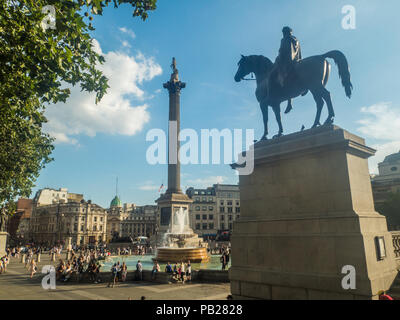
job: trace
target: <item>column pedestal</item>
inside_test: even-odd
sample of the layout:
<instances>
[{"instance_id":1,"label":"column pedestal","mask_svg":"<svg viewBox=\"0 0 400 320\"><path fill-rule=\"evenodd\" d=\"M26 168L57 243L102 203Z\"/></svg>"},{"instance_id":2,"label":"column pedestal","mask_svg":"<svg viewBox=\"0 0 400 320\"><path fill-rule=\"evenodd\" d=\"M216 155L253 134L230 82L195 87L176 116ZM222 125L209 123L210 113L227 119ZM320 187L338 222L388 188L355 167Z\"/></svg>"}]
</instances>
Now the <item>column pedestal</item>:
<instances>
[{"instance_id":1,"label":"column pedestal","mask_svg":"<svg viewBox=\"0 0 400 320\"><path fill-rule=\"evenodd\" d=\"M235 298L270 299L376 299L379 290L388 290L397 274L391 234L387 230L386 218L375 212L367 160L376 151L364 145L364 140L336 126L325 126L258 143L254 150L255 170L250 176L240 176L241 206L241 217L234 225L232 240L232 266L230 270L231 292ZM341 280L347 275L342 273L343 266L353 266L356 272L355 289L343 289ZM386 257L379 257L376 237L383 237Z\"/></svg>"},{"instance_id":2,"label":"column pedestal","mask_svg":"<svg viewBox=\"0 0 400 320\"><path fill-rule=\"evenodd\" d=\"M0 234L0 257L3 257L6 253L6 249L7 239L8 233L6 232L1 231Z\"/></svg>"}]
</instances>

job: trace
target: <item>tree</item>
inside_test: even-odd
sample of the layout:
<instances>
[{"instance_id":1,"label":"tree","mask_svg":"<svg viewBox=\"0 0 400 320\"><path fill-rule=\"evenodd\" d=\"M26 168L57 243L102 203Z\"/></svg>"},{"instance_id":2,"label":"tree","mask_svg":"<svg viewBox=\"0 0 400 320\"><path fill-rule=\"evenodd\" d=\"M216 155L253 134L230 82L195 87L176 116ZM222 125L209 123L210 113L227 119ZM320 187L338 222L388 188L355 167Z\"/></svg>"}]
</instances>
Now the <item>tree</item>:
<instances>
[{"instance_id":1,"label":"tree","mask_svg":"<svg viewBox=\"0 0 400 320\"><path fill-rule=\"evenodd\" d=\"M96 104L104 95L108 87L107 79L95 66L104 62L104 58L95 51L89 32L93 30L91 15L101 15L105 7L112 5L116 8L124 4L129 5L133 8L133 16L146 20L149 11L156 9L156 0L5 0L0 3L0 178L0 208L7 208L9 213L13 212L16 196L29 196L41 169L53 160L50 156L53 149L53 139L42 131L42 124L47 121L44 115L45 105L49 103L65 102L71 93L67 85L79 85L83 91L96 92Z\"/></svg>"},{"instance_id":2,"label":"tree","mask_svg":"<svg viewBox=\"0 0 400 320\"><path fill-rule=\"evenodd\" d=\"M394 229L399 230L400 224L400 192L396 192L398 193L391 193L385 201L376 205L376 210L380 213L386 217L389 230L390 230Z\"/></svg>"}]
</instances>

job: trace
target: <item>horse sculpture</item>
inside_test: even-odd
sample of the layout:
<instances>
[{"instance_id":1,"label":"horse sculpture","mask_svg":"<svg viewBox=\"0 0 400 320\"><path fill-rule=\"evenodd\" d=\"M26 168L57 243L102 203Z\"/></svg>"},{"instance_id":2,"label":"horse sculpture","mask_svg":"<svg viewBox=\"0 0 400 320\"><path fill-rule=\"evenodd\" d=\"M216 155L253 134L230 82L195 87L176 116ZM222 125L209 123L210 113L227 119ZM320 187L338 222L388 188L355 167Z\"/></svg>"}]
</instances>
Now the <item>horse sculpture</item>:
<instances>
[{"instance_id":1,"label":"horse sculpture","mask_svg":"<svg viewBox=\"0 0 400 320\"><path fill-rule=\"evenodd\" d=\"M247 75L251 73L255 74L257 84L257 88L255 93L262 112L264 125L264 133L261 140L267 139L268 131L268 106L272 106L279 128L278 134L273 138L281 136L283 132L280 106L281 102L298 96L309 90L312 94L316 103L317 109L315 120L312 128L317 127L320 123L321 112L325 100L328 110L328 117L324 124L332 124L335 116L329 90L325 89L330 73L330 65L326 58L332 58L338 66L339 76L344 87L346 96L350 98L353 87L350 80L350 75L347 60L342 52L335 50L322 55L312 56L301 60L293 65L293 69L285 81L284 87L281 86L271 74L274 68L274 64L266 57L260 55L242 56L238 64L239 68L234 78L236 82L240 82Z\"/></svg>"}]
</instances>

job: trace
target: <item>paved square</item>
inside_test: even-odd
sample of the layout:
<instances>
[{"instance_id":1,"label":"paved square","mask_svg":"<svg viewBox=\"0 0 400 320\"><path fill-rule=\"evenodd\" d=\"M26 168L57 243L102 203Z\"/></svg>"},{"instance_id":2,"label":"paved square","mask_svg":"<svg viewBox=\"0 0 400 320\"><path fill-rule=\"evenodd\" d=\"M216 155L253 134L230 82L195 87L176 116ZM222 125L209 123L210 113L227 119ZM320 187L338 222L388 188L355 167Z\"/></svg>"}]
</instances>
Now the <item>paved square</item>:
<instances>
[{"instance_id":1,"label":"paved square","mask_svg":"<svg viewBox=\"0 0 400 320\"><path fill-rule=\"evenodd\" d=\"M43 255L39 264L38 272L31 280L27 269L25 268L24 264L20 263L20 259L12 258L6 273L0 274L0 299L3 300L129 300L127 299L137 300L144 296L149 300L225 300L230 293L230 283L217 284L205 283L197 283L155 284L147 282L128 282L119 284L112 288L107 288L107 282L98 284L85 283L79 284L73 282L65 284L57 282L57 286L55 290L46 290L42 288L41 283L42 275L40 272L43 266L51 264L48 255ZM108 279L103 279L103 281L108 281Z\"/></svg>"}]
</instances>

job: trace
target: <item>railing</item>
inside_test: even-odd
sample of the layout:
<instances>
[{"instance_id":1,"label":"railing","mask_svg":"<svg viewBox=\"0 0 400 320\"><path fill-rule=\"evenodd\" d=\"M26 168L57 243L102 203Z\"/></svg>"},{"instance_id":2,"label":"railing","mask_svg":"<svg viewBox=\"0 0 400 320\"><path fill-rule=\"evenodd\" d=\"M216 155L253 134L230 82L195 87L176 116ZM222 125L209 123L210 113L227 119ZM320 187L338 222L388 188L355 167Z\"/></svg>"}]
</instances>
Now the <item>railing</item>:
<instances>
[{"instance_id":1,"label":"railing","mask_svg":"<svg viewBox=\"0 0 400 320\"><path fill-rule=\"evenodd\" d=\"M392 234L392 238L394 250L395 255L396 259L400 259L400 231L392 231L391 234Z\"/></svg>"}]
</instances>

